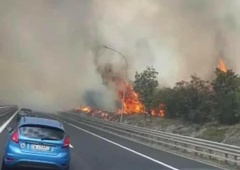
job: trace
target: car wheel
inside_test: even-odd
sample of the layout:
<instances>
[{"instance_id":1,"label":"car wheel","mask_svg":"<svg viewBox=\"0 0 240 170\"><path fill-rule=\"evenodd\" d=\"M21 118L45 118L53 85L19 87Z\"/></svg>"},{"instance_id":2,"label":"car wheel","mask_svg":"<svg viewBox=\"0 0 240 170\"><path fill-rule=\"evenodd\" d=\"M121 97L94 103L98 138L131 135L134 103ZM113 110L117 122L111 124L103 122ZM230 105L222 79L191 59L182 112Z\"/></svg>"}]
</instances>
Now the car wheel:
<instances>
[{"instance_id":1,"label":"car wheel","mask_svg":"<svg viewBox=\"0 0 240 170\"><path fill-rule=\"evenodd\" d=\"M69 165L64 169L66 170L70 170L70 165Z\"/></svg>"},{"instance_id":2,"label":"car wheel","mask_svg":"<svg viewBox=\"0 0 240 170\"><path fill-rule=\"evenodd\" d=\"M8 170L6 166L5 167L4 158L2 161L1 170Z\"/></svg>"}]
</instances>

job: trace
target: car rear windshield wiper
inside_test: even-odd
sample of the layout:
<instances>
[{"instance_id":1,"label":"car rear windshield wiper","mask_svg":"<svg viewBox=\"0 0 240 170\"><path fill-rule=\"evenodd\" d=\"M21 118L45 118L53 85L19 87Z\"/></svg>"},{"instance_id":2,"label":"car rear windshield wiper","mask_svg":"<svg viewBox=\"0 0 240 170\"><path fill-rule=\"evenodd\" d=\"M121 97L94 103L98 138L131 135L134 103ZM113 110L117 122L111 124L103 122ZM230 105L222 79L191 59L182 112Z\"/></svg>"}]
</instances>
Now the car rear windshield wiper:
<instances>
[{"instance_id":1,"label":"car rear windshield wiper","mask_svg":"<svg viewBox=\"0 0 240 170\"><path fill-rule=\"evenodd\" d=\"M43 138L40 139L42 140L60 140L57 138L45 137Z\"/></svg>"}]
</instances>

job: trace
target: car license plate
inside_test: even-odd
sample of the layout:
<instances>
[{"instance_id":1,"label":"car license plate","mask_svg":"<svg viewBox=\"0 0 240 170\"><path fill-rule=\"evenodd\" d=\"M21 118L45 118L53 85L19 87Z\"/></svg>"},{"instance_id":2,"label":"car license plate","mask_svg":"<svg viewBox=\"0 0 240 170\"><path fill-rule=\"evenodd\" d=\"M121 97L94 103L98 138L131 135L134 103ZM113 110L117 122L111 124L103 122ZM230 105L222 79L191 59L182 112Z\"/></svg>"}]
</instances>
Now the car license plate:
<instances>
[{"instance_id":1,"label":"car license plate","mask_svg":"<svg viewBox=\"0 0 240 170\"><path fill-rule=\"evenodd\" d=\"M40 145L36 145L32 144L31 147L32 150L45 151L49 151L50 149L50 147L48 146Z\"/></svg>"}]
</instances>

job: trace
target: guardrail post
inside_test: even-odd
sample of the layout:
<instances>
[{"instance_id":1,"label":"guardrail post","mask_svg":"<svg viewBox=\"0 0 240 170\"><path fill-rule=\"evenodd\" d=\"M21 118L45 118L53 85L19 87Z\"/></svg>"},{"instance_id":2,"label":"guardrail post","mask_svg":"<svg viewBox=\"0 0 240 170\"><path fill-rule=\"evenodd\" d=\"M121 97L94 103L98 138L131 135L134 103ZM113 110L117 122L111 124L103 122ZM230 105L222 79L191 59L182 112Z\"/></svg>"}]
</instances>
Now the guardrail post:
<instances>
[{"instance_id":1,"label":"guardrail post","mask_svg":"<svg viewBox=\"0 0 240 170\"><path fill-rule=\"evenodd\" d=\"M209 150L209 155L210 153L209 158L210 159L212 159L212 155L211 157L212 153L212 150Z\"/></svg>"},{"instance_id":2,"label":"guardrail post","mask_svg":"<svg viewBox=\"0 0 240 170\"><path fill-rule=\"evenodd\" d=\"M173 147L174 149L178 147L175 146L177 146L177 142L175 141L173 142L174 146Z\"/></svg>"},{"instance_id":3,"label":"guardrail post","mask_svg":"<svg viewBox=\"0 0 240 170\"><path fill-rule=\"evenodd\" d=\"M197 153L198 147L196 147L194 148L195 152L195 155L198 156L199 156L198 151Z\"/></svg>"},{"instance_id":4,"label":"guardrail post","mask_svg":"<svg viewBox=\"0 0 240 170\"><path fill-rule=\"evenodd\" d=\"M183 151L186 152L187 152L187 148L186 150L187 146L185 145L183 145L184 147Z\"/></svg>"},{"instance_id":5,"label":"guardrail post","mask_svg":"<svg viewBox=\"0 0 240 170\"><path fill-rule=\"evenodd\" d=\"M225 153L225 158L228 159L228 155L229 154ZM225 159L225 163L228 163L227 159L226 161Z\"/></svg>"},{"instance_id":6,"label":"guardrail post","mask_svg":"<svg viewBox=\"0 0 240 170\"><path fill-rule=\"evenodd\" d=\"M238 166L239 164L237 162L239 159L239 157L235 155L234 156L234 161L235 159L234 165Z\"/></svg>"},{"instance_id":7,"label":"guardrail post","mask_svg":"<svg viewBox=\"0 0 240 170\"><path fill-rule=\"evenodd\" d=\"M234 156L234 160L237 161L238 158L235 154ZM236 161L235 163L234 161L234 165L237 165Z\"/></svg>"}]
</instances>

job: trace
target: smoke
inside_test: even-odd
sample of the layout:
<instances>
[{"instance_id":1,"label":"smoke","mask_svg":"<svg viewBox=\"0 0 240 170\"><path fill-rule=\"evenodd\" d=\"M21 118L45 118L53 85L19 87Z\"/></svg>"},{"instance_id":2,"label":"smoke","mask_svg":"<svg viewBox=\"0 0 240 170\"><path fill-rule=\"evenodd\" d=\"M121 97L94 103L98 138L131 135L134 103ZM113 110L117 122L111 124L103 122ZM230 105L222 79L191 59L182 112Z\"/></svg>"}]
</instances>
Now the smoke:
<instances>
[{"instance_id":1,"label":"smoke","mask_svg":"<svg viewBox=\"0 0 240 170\"><path fill-rule=\"evenodd\" d=\"M147 65L153 65L159 72L159 80L161 85L171 85L177 81L189 78L191 74L195 73L204 78L208 78L211 74L217 65L218 58L220 54L219 50L224 50L224 59L229 67L234 68L237 72L237 66L235 65L239 52L237 48L239 33L239 16L238 18L239 1L235 0L225 0L221 1L215 0L181 0L177 1L159 0L142 1L136 0L122 2L110 1L98 2L98 6L102 9L98 14L102 18L99 22L99 28L105 39L109 44L123 52L128 56L131 67L132 77L135 70L141 70ZM217 35L221 35L221 40L225 41L219 48Z\"/></svg>"},{"instance_id":2,"label":"smoke","mask_svg":"<svg viewBox=\"0 0 240 170\"><path fill-rule=\"evenodd\" d=\"M96 62L96 46L106 45L119 51L126 57L128 64L128 78L133 79L136 71L140 71L150 65L154 66L159 72L159 81L161 85L173 85L177 80L188 79L191 74L195 73L205 78L209 78L217 65L219 55L224 54L223 58L227 65L239 72L238 65L240 50L237 46L240 40L238 11L240 6L239 0L180 0L176 1L162 0L100 0L70 0L66 1L60 0L9 0L0 2L0 100L38 109L66 109L90 102L105 109L114 109L114 104L117 97L112 88L104 85L102 79L105 73L98 70L110 63L114 71L124 76L126 68L123 58L114 52L106 49L101 49L100 62ZM97 91L97 97L92 97L92 93L88 93L88 91ZM222 45L218 44L220 34L223 41Z\"/></svg>"},{"instance_id":3,"label":"smoke","mask_svg":"<svg viewBox=\"0 0 240 170\"><path fill-rule=\"evenodd\" d=\"M1 25L0 30L0 42L1 46L0 51L0 74L1 79L0 90L1 99L9 102L31 107L38 109L57 109L59 110L72 108L84 102L82 97L86 89L98 87L101 85L99 76L95 72L92 62L92 55L91 45L95 38L96 27L94 17L92 14L92 5L91 1L81 1L43 0L39 1L23 0L19 1L13 0L0 2L1 13L0 18Z\"/></svg>"}]
</instances>

